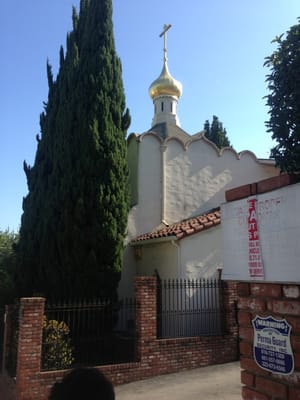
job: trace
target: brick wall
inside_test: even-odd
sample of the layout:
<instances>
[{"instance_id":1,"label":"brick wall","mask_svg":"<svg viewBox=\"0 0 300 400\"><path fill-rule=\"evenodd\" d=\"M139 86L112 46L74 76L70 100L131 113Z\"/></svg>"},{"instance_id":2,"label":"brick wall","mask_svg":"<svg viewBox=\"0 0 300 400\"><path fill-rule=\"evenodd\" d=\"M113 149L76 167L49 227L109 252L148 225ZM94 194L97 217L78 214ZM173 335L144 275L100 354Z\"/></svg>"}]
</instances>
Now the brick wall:
<instances>
[{"instance_id":1,"label":"brick wall","mask_svg":"<svg viewBox=\"0 0 300 400\"><path fill-rule=\"evenodd\" d=\"M156 340L156 277L137 277L135 283L137 310L136 308L137 345L136 352L138 361L132 363L104 366L99 367L112 381L114 385L121 384L161 374L170 373L193 368L237 360L238 356L236 310L236 283L226 281L224 292L224 300L226 334L220 336ZM17 368L17 400L46 400L50 389L54 382L62 379L66 371L41 372L40 368L42 331L42 323L44 308L44 298L21 298L18 359Z\"/></svg>"},{"instance_id":2,"label":"brick wall","mask_svg":"<svg viewBox=\"0 0 300 400\"><path fill-rule=\"evenodd\" d=\"M42 329L45 299L41 298L22 298L20 303L18 351L17 356L17 376L16 395L17 399L32 400L39 397L39 380L38 373L40 369L42 340Z\"/></svg>"},{"instance_id":3,"label":"brick wall","mask_svg":"<svg viewBox=\"0 0 300 400\"><path fill-rule=\"evenodd\" d=\"M248 283L240 282L237 287L238 301L238 316L240 343L241 365L241 380L244 386L242 390L243 400L300 400L300 285L296 284ZM292 327L291 336L291 344L294 357L295 366L293 374L288 375L274 374L259 367L256 363L253 356L253 341L254 331L251 322L257 315L263 317L272 316L277 319L281 319L285 318Z\"/></svg>"}]
</instances>

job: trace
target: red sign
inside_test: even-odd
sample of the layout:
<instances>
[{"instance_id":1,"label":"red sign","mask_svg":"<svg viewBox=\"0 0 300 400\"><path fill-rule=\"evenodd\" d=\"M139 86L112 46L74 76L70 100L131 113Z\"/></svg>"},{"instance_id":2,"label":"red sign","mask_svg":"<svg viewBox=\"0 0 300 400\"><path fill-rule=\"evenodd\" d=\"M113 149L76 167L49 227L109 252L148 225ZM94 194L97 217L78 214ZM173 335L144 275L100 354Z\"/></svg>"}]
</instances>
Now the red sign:
<instances>
[{"instance_id":1,"label":"red sign","mask_svg":"<svg viewBox=\"0 0 300 400\"><path fill-rule=\"evenodd\" d=\"M264 275L263 264L261 254L261 250L257 219L257 214L256 205L257 199L253 198L248 200L248 246L249 250L248 255L248 262L250 277L253 278L264 279Z\"/></svg>"}]
</instances>

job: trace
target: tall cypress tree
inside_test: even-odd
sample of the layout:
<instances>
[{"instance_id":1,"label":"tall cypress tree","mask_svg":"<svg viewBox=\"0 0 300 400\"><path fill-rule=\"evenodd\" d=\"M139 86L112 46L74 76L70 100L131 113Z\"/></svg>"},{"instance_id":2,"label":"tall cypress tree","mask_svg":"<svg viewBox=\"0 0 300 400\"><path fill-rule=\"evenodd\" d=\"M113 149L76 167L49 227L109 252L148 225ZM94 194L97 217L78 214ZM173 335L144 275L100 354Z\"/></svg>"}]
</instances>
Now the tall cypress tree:
<instances>
[{"instance_id":1,"label":"tall cypress tree","mask_svg":"<svg viewBox=\"0 0 300 400\"><path fill-rule=\"evenodd\" d=\"M227 136L227 133L225 128L223 128L223 124L219 121L218 117L214 115L213 118L211 125L208 120L205 121L204 126L205 136L211 141L217 145L220 149L226 147L231 147L230 142Z\"/></svg>"},{"instance_id":2,"label":"tall cypress tree","mask_svg":"<svg viewBox=\"0 0 300 400\"><path fill-rule=\"evenodd\" d=\"M79 16L73 7L73 29L67 36L66 52L60 48L60 66L57 78L53 78L51 67L47 62L47 72L49 88L48 99L40 119L41 137L37 137L38 144L33 168L24 163L29 192L24 201L19 244L17 249L18 265L17 283L22 296L38 293L53 297L82 296L115 296L121 270L124 238L128 212L128 170L126 162L126 132L130 123L129 111L125 107L125 98L121 74L121 63L116 53L113 32L111 0L81 0Z\"/></svg>"}]
</instances>

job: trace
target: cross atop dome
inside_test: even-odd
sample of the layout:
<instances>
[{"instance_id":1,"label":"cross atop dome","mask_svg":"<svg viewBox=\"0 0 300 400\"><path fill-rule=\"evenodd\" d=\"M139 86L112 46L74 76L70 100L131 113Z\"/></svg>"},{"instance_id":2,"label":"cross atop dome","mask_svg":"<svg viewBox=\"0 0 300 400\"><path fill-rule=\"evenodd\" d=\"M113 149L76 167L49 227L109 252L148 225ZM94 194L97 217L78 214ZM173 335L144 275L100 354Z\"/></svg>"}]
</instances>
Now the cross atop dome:
<instances>
[{"instance_id":1,"label":"cross atop dome","mask_svg":"<svg viewBox=\"0 0 300 400\"><path fill-rule=\"evenodd\" d=\"M171 27L173 25L169 24L165 24L163 28L163 30L161 34L158 36L160 37L164 36L164 62L167 62L167 45L166 47L167 39L167 32Z\"/></svg>"},{"instance_id":2,"label":"cross atop dome","mask_svg":"<svg viewBox=\"0 0 300 400\"><path fill-rule=\"evenodd\" d=\"M177 114L177 108L178 100L182 94L182 84L171 76L167 63L167 47L166 43L167 35L167 31L171 28L171 24L165 24L162 32L158 37L164 37L164 48L163 67L161 73L157 79L150 85L149 90L150 97L152 98L154 105L154 115L152 123L152 127L157 124L164 122L173 124L180 126L179 120Z\"/></svg>"}]
</instances>

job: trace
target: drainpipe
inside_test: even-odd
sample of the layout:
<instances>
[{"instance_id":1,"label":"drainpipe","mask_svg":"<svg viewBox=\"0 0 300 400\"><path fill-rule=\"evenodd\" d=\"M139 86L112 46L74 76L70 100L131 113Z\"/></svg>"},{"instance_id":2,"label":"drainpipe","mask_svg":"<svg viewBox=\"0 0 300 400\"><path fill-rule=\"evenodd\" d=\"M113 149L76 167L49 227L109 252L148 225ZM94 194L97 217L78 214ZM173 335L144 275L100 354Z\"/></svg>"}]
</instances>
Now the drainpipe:
<instances>
[{"instance_id":1,"label":"drainpipe","mask_svg":"<svg viewBox=\"0 0 300 400\"><path fill-rule=\"evenodd\" d=\"M177 244L175 240L172 240L171 243L177 250L177 276L178 278L182 278L181 272L182 274L181 268L180 251L180 245Z\"/></svg>"}]
</instances>

